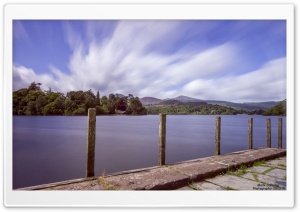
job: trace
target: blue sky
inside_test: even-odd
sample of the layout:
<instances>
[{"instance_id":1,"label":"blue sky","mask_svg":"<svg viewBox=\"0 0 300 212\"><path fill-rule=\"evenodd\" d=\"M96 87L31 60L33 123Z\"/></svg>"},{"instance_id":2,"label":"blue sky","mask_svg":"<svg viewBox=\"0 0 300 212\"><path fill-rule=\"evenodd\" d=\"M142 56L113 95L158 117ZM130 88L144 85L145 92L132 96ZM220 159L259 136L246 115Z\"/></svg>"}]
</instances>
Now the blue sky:
<instances>
[{"instance_id":1,"label":"blue sky","mask_svg":"<svg viewBox=\"0 0 300 212\"><path fill-rule=\"evenodd\" d=\"M286 22L279 20L233 20L210 20L124 20L120 21L98 20L81 21L39 20L15 20L13 24L13 86L14 90L26 87L33 81L42 83L42 89L57 91L65 93L72 90L88 90L99 91L102 96L111 93L131 94L141 97L150 96L160 98L170 98L183 95L206 100L221 100L239 102L280 100L286 99Z\"/></svg>"}]
</instances>

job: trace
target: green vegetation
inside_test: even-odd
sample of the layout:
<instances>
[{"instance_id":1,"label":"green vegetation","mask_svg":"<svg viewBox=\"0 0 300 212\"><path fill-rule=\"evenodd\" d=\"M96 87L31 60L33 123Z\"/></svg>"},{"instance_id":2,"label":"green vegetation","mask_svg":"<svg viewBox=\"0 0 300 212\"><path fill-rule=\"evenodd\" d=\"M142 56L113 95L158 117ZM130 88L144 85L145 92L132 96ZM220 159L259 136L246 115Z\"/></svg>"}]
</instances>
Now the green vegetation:
<instances>
[{"instance_id":1,"label":"green vegetation","mask_svg":"<svg viewBox=\"0 0 300 212\"><path fill-rule=\"evenodd\" d=\"M284 164L279 163L278 166L285 168L286 168L286 165Z\"/></svg>"},{"instance_id":2,"label":"green vegetation","mask_svg":"<svg viewBox=\"0 0 300 212\"><path fill-rule=\"evenodd\" d=\"M260 160L262 161L258 161L254 162L253 166L260 166L266 163L265 162L264 160Z\"/></svg>"},{"instance_id":3,"label":"green vegetation","mask_svg":"<svg viewBox=\"0 0 300 212\"><path fill-rule=\"evenodd\" d=\"M240 166L238 170L230 169L227 170L226 174L234 175L240 177L247 173L247 168L249 168L245 165L241 165L243 166Z\"/></svg>"},{"instance_id":4,"label":"green vegetation","mask_svg":"<svg viewBox=\"0 0 300 212\"><path fill-rule=\"evenodd\" d=\"M170 115L186 115L190 114L197 115L235 115L239 113L240 112L230 107L223 106L217 105L204 104L200 105L195 105L187 103L185 103L186 104L172 106L174 105L168 106L146 106L148 113L148 114L152 114L155 115L160 113L164 113Z\"/></svg>"},{"instance_id":5,"label":"green vegetation","mask_svg":"<svg viewBox=\"0 0 300 212\"><path fill-rule=\"evenodd\" d=\"M236 189L235 189L229 186L225 186L224 188L223 186L224 190L238 190Z\"/></svg>"},{"instance_id":6,"label":"green vegetation","mask_svg":"<svg viewBox=\"0 0 300 212\"><path fill-rule=\"evenodd\" d=\"M96 108L97 115L111 115L116 114L139 115L147 115L147 110L142 105L138 97L135 97L130 94L128 96L120 97L110 93L109 97L104 96L100 99L99 90L95 96L91 90L85 91L73 91L67 92L66 96L62 93L54 92L50 89L46 91L42 91L40 88L41 83L32 82L28 88L23 88L13 92L13 115L83 115L87 115L88 108Z\"/></svg>"},{"instance_id":7,"label":"green vegetation","mask_svg":"<svg viewBox=\"0 0 300 212\"><path fill-rule=\"evenodd\" d=\"M258 178L258 177L257 173L252 173L253 176L256 182L260 182Z\"/></svg>"},{"instance_id":8,"label":"green vegetation","mask_svg":"<svg viewBox=\"0 0 300 212\"><path fill-rule=\"evenodd\" d=\"M265 116L286 116L286 100L284 100L277 105L269 109L262 114Z\"/></svg>"},{"instance_id":9,"label":"green vegetation","mask_svg":"<svg viewBox=\"0 0 300 212\"><path fill-rule=\"evenodd\" d=\"M261 173L264 174L265 174L275 169L277 167L272 167L268 169Z\"/></svg>"},{"instance_id":10,"label":"green vegetation","mask_svg":"<svg viewBox=\"0 0 300 212\"><path fill-rule=\"evenodd\" d=\"M98 183L103 186L106 190L119 190L119 188L113 185L108 181L106 180L104 176L100 176L98 179Z\"/></svg>"}]
</instances>

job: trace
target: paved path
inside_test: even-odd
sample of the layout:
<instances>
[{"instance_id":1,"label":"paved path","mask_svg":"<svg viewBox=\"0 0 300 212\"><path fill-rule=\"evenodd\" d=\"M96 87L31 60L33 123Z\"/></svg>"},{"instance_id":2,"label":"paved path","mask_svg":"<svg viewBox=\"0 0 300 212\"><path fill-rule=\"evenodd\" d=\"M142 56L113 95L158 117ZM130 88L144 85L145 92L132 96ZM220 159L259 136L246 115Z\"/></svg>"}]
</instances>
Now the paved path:
<instances>
[{"instance_id":1,"label":"paved path","mask_svg":"<svg viewBox=\"0 0 300 212\"><path fill-rule=\"evenodd\" d=\"M286 190L286 157L282 157L274 160L255 162L252 167L242 166L237 170L235 171L228 170L225 174L222 174L215 177L204 180L205 181L190 183L189 185L182 187L176 190L241 190Z\"/></svg>"},{"instance_id":2,"label":"paved path","mask_svg":"<svg viewBox=\"0 0 300 212\"><path fill-rule=\"evenodd\" d=\"M249 150L229 154L197 159L174 164L127 171L110 175L79 179L49 184L30 187L19 189L22 190L175 190L179 188L182 190L226 190L235 189L239 190L268 189L285 189L286 170L286 163L284 158L277 160L272 159L286 157L286 150L282 149L268 148L261 148L263 149ZM255 165L251 168L248 168L249 165Z\"/></svg>"}]
</instances>

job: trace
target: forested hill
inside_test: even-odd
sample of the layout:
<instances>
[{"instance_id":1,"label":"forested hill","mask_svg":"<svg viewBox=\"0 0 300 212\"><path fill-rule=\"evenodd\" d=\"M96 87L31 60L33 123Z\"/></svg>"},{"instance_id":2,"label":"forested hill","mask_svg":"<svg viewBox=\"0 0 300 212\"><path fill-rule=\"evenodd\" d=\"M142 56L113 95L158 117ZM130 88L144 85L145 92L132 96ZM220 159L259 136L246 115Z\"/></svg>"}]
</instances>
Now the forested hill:
<instances>
[{"instance_id":1,"label":"forested hill","mask_svg":"<svg viewBox=\"0 0 300 212\"><path fill-rule=\"evenodd\" d=\"M268 116L286 116L286 100L281 101L278 105L277 105L269 109L263 113L263 115Z\"/></svg>"},{"instance_id":2,"label":"forested hill","mask_svg":"<svg viewBox=\"0 0 300 212\"><path fill-rule=\"evenodd\" d=\"M117 114L140 115L147 115L147 110L142 105L138 97L134 97L131 93L127 96L111 94L107 97L107 96L100 97L99 90L96 95L91 90L85 91L73 91L67 92L66 96L62 93L58 92L54 92L50 89L46 91L42 91L40 88L41 83L32 82L28 88L23 88L13 92L13 115L87 115L88 108L96 108L97 115L110 115Z\"/></svg>"}]
</instances>

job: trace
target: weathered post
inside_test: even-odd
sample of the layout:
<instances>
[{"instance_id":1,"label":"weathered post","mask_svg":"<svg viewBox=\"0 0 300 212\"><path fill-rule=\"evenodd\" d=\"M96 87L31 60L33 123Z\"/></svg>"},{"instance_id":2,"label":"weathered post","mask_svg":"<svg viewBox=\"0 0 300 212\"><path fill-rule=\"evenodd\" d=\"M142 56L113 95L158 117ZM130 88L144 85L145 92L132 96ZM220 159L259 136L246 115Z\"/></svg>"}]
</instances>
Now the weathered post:
<instances>
[{"instance_id":1,"label":"weathered post","mask_svg":"<svg viewBox=\"0 0 300 212\"><path fill-rule=\"evenodd\" d=\"M253 118L249 118L248 121L248 149L253 149Z\"/></svg>"},{"instance_id":2,"label":"weathered post","mask_svg":"<svg viewBox=\"0 0 300 212\"><path fill-rule=\"evenodd\" d=\"M159 114L160 118L159 125L159 155L158 164L161 165L165 165L165 154L166 136L166 114Z\"/></svg>"},{"instance_id":3,"label":"weathered post","mask_svg":"<svg viewBox=\"0 0 300 212\"><path fill-rule=\"evenodd\" d=\"M278 149L282 149L282 118L278 118Z\"/></svg>"},{"instance_id":4,"label":"weathered post","mask_svg":"<svg viewBox=\"0 0 300 212\"><path fill-rule=\"evenodd\" d=\"M94 108L89 108L88 111L88 119L87 146L86 154L87 158L86 163L86 177L93 177L94 175L95 154L95 138L96 132L95 134L96 124L96 109Z\"/></svg>"},{"instance_id":5,"label":"weathered post","mask_svg":"<svg viewBox=\"0 0 300 212\"><path fill-rule=\"evenodd\" d=\"M271 119L269 118L267 118L267 148L271 148Z\"/></svg>"},{"instance_id":6,"label":"weathered post","mask_svg":"<svg viewBox=\"0 0 300 212\"><path fill-rule=\"evenodd\" d=\"M220 142L221 126L221 117L217 116L215 120L215 155L220 155Z\"/></svg>"}]
</instances>

